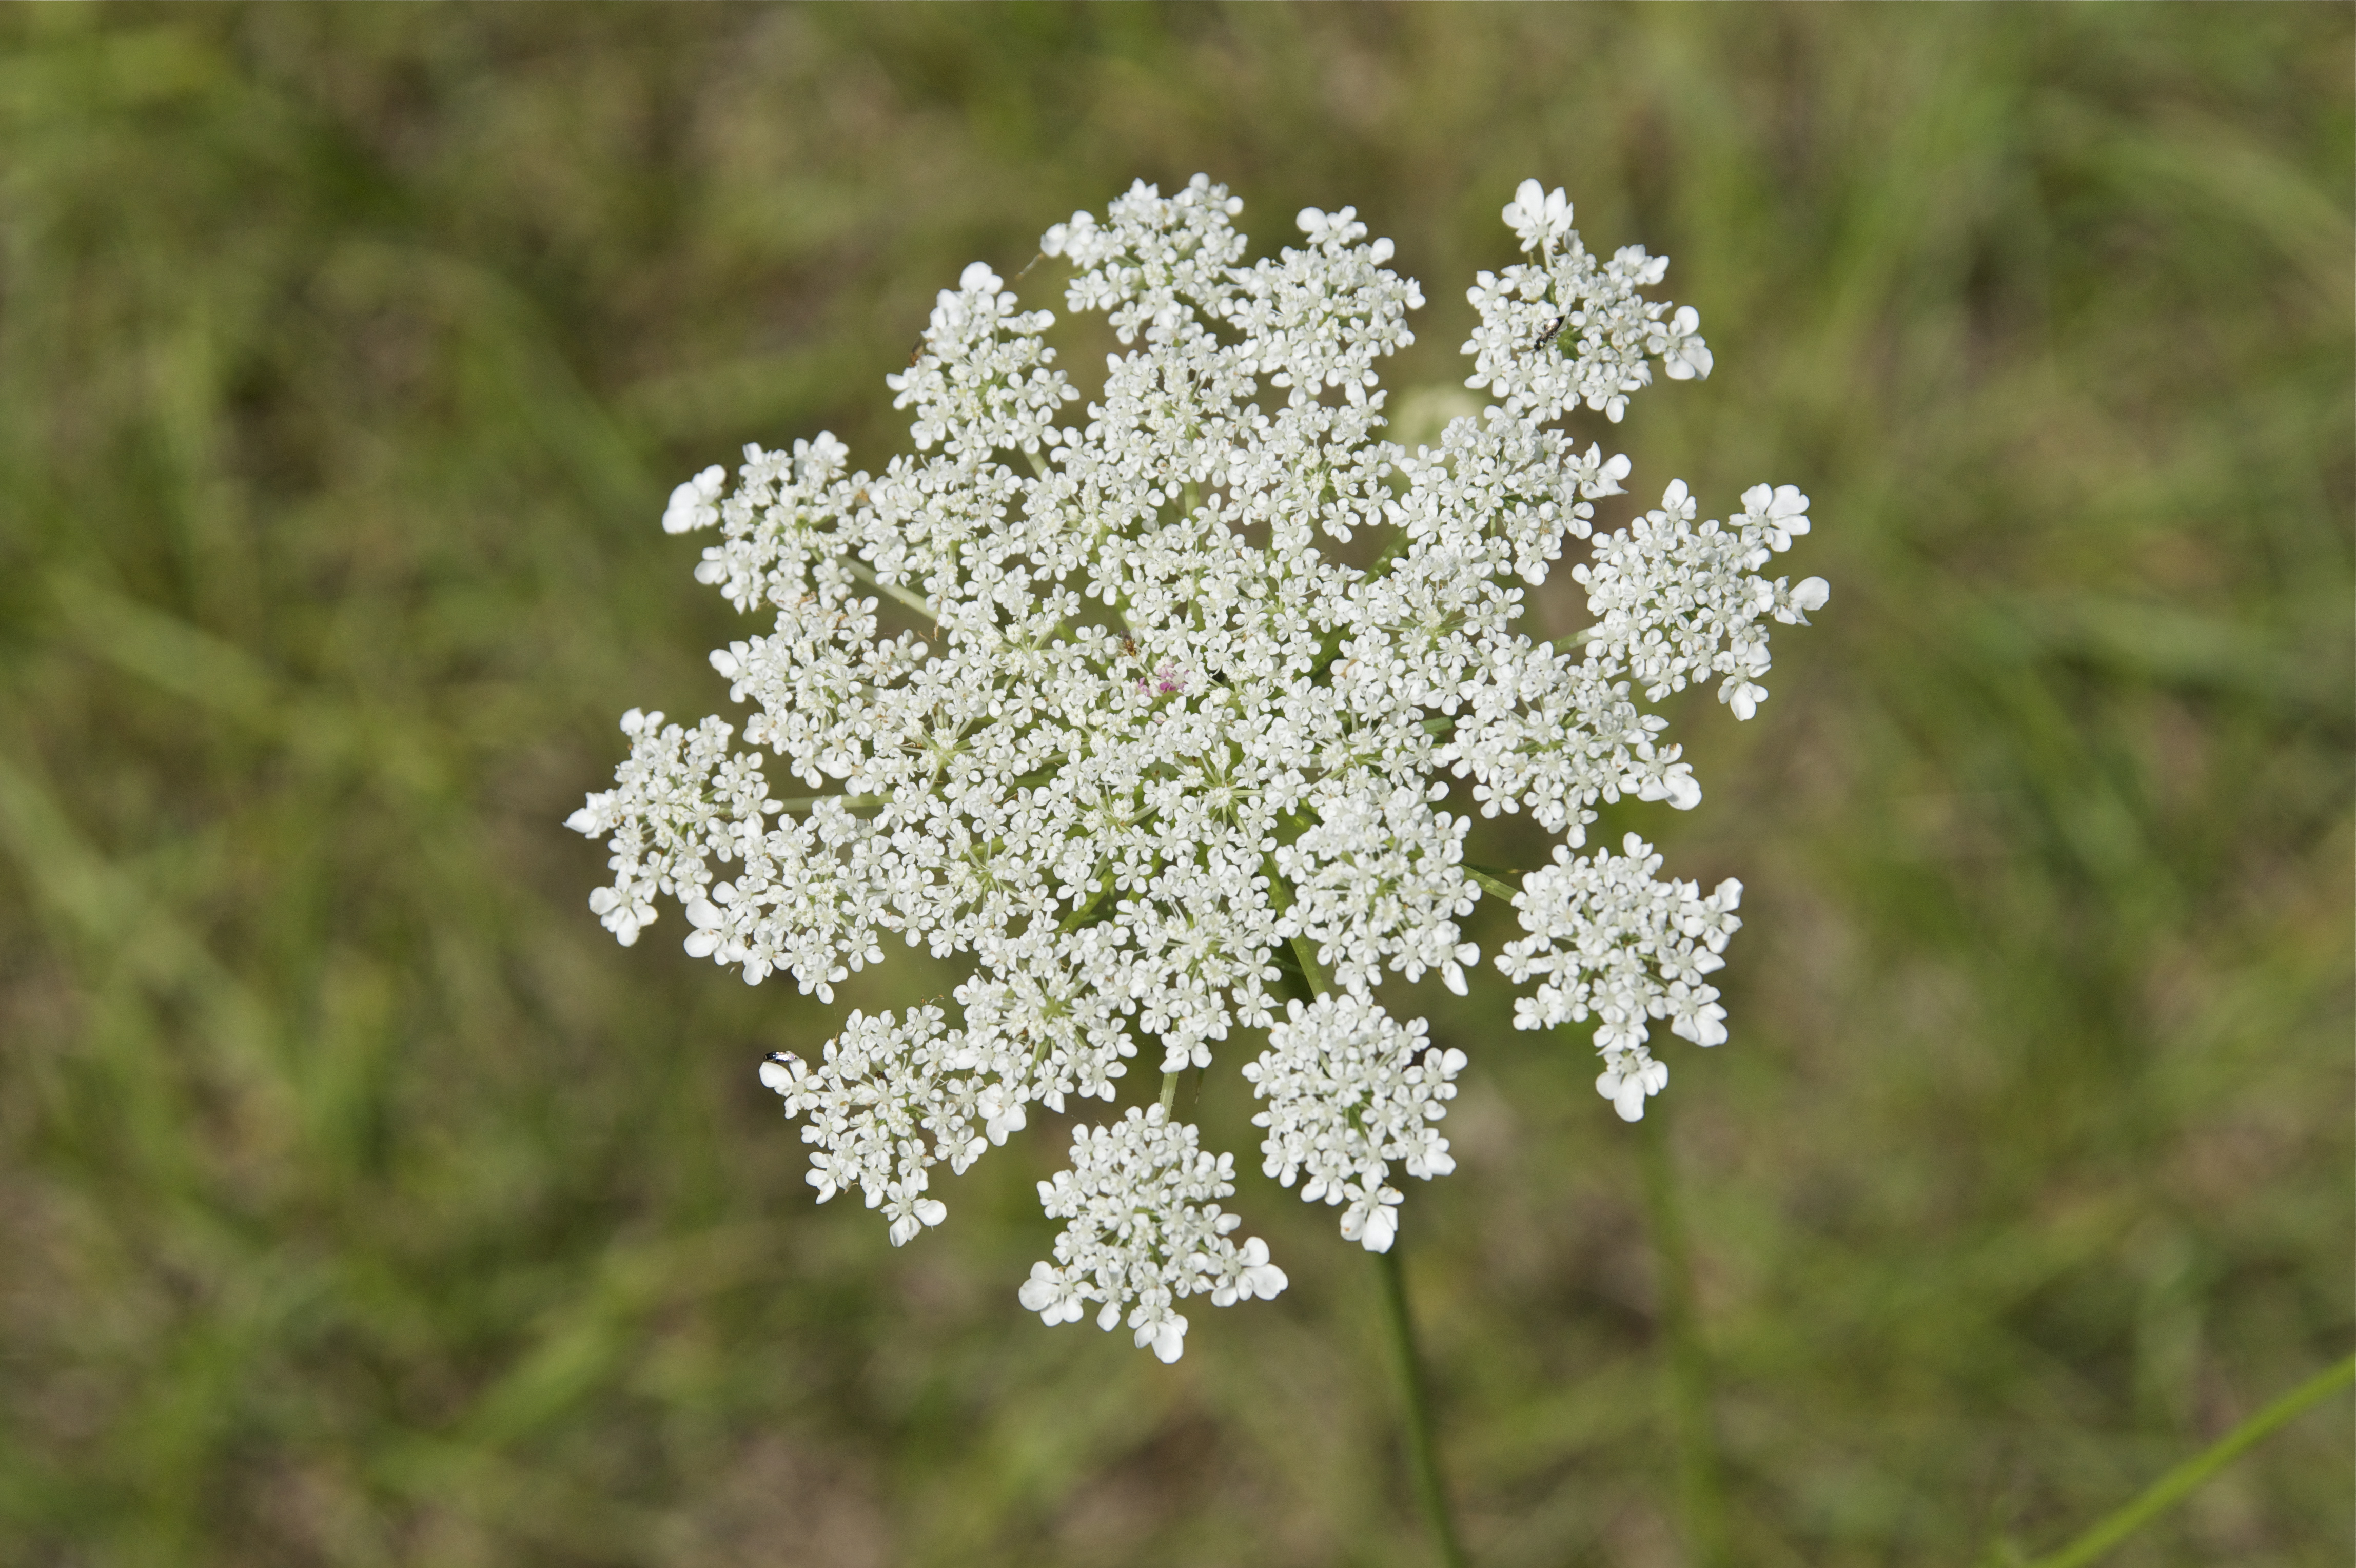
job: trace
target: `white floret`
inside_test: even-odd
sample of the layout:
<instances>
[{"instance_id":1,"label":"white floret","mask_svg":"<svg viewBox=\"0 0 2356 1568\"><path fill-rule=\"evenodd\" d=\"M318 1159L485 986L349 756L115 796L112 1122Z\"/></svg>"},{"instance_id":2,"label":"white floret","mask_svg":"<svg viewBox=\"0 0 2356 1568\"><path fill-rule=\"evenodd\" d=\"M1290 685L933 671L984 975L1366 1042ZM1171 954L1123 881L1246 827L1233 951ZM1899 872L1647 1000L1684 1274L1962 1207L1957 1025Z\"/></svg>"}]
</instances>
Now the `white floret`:
<instances>
[{"instance_id":1,"label":"white floret","mask_svg":"<svg viewBox=\"0 0 2356 1568\"><path fill-rule=\"evenodd\" d=\"M1594 1041L1606 1064L1597 1090L1630 1122L1641 1118L1644 1099L1666 1086L1667 1069L1648 1054L1649 1021L1666 1020L1673 1033L1707 1047L1727 1039L1719 993L1704 979L1720 968L1729 938L1740 928L1740 882L1730 878L1706 897L1695 883L1656 880L1662 858L1633 832L1619 855L1603 849L1579 858L1558 846L1552 864L1527 874L1514 902L1526 937L1506 945L1496 962L1516 984L1538 981L1535 994L1516 1001L1515 1027L1533 1030L1595 1019Z\"/></svg>"},{"instance_id":2,"label":"white floret","mask_svg":"<svg viewBox=\"0 0 2356 1568\"><path fill-rule=\"evenodd\" d=\"M1455 1169L1448 1141L1437 1130L1466 1058L1461 1049L1428 1047L1425 1020L1398 1021L1375 1004L1346 994L1321 997L1306 1007L1296 1000L1270 1033L1269 1048L1243 1072L1267 1107L1252 1119L1267 1132L1262 1145L1265 1172L1288 1188L1300 1179L1303 1200L1344 1207L1341 1233L1373 1251L1387 1251L1395 1237L1401 1194L1387 1181L1392 1163L1426 1180Z\"/></svg>"},{"instance_id":3,"label":"white floret","mask_svg":"<svg viewBox=\"0 0 2356 1568\"><path fill-rule=\"evenodd\" d=\"M1037 1262L1019 1294L1022 1304L1050 1324L1076 1321L1087 1303L1098 1304L1097 1322L1108 1332L1125 1321L1138 1348L1151 1348L1164 1363L1180 1358L1188 1324L1174 1304L1202 1294L1220 1307L1251 1298L1273 1299L1290 1283L1257 1237L1235 1243L1239 1217L1222 1211L1214 1200L1233 1195L1233 1155L1202 1151L1194 1125L1172 1122L1158 1105L1129 1112L1110 1126L1082 1126L1074 1133L1072 1168L1038 1186L1046 1214L1067 1222L1054 1242L1055 1263Z\"/></svg>"}]
</instances>

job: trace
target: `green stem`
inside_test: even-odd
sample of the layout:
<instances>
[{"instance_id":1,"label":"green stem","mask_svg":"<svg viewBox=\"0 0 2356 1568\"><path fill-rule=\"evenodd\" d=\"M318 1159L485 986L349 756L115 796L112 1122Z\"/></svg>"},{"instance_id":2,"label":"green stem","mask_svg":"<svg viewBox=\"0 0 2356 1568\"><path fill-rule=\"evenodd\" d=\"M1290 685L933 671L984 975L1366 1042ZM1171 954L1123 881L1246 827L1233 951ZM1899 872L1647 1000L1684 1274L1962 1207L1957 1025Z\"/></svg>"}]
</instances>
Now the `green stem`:
<instances>
[{"instance_id":1,"label":"green stem","mask_svg":"<svg viewBox=\"0 0 2356 1568\"><path fill-rule=\"evenodd\" d=\"M1466 1560L1458 1539L1440 1477L1423 1374L1396 1239L1390 1250L1376 1254L1387 1337L1401 1393L1408 1459L1419 1503L1445 1568L1465 1568ZM1315 941L1303 934L1291 939L1290 945L1311 999L1331 993L1332 983L1322 963ZM1292 906L1291 889L1271 871L1270 892L1280 911Z\"/></svg>"},{"instance_id":2,"label":"green stem","mask_svg":"<svg viewBox=\"0 0 2356 1568\"><path fill-rule=\"evenodd\" d=\"M1319 959L1316 943L1305 935L1291 938L1290 945L1311 994L1311 1000L1329 993L1332 990L1330 977L1325 972Z\"/></svg>"},{"instance_id":3,"label":"green stem","mask_svg":"<svg viewBox=\"0 0 2356 1568\"><path fill-rule=\"evenodd\" d=\"M1638 1128L1639 1156L1649 1226L1655 1248L1664 1329L1668 1349L1667 1379L1679 1473L1681 1510L1689 1560L1697 1568L1716 1568L1729 1561L1719 1460L1713 1421L1710 1369L1695 1308L1690 1256L1661 1101L1655 1101Z\"/></svg>"},{"instance_id":4,"label":"green stem","mask_svg":"<svg viewBox=\"0 0 2356 1568\"><path fill-rule=\"evenodd\" d=\"M1445 1568L1464 1568L1467 1561L1456 1533L1440 1474L1419 1352L1404 1281L1402 1265L1396 1242L1391 1249L1375 1255L1380 1277L1386 1329L1400 1389L1410 1468L1418 1498Z\"/></svg>"},{"instance_id":5,"label":"green stem","mask_svg":"<svg viewBox=\"0 0 2356 1568\"><path fill-rule=\"evenodd\" d=\"M933 607L921 596L896 585L883 582L870 566L853 558L844 563L852 575L892 599L923 615L937 626L939 618Z\"/></svg>"},{"instance_id":6,"label":"green stem","mask_svg":"<svg viewBox=\"0 0 2356 1568\"><path fill-rule=\"evenodd\" d=\"M1464 861L1462 867L1469 880L1484 891L1511 904L1524 890L1517 884L1525 873L1484 866Z\"/></svg>"},{"instance_id":7,"label":"green stem","mask_svg":"<svg viewBox=\"0 0 2356 1568\"><path fill-rule=\"evenodd\" d=\"M2211 1476L2302 1412L2335 1392L2356 1384L2356 1356L2351 1356L2315 1376L2265 1407L2206 1450L2169 1470L2140 1496L2057 1552L2035 1560L2029 1568L2082 1568L2098 1559L2137 1530L2178 1504Z\"/></svg>"},{"instance_id":8,"label":"green stem","mask_svg":"<svg viewBox=\"0 0 2356 1568\"><path fill-rule=\"evenodd\" d=\"M1162 1076L1162 1082L1160 1093L1159 1103L1166 1120L1173 1114L1180 1074L1173 1071L1165 1071Z\"/></svg>"},{"instance_id":9,"label":"green stem","mask_svg":"<svg viewBox=\"0 0 2356 1568\"><path fill-rule=\"evenodd\" d=\"M1110 874L1106 874L1097 884L1093 892L1082 902L1076 906L1070 914L1060 923L1059 929L1066 932L1076 930L1086 924L1114 885L1115 879Z\"/></svg>"}]
</instances>

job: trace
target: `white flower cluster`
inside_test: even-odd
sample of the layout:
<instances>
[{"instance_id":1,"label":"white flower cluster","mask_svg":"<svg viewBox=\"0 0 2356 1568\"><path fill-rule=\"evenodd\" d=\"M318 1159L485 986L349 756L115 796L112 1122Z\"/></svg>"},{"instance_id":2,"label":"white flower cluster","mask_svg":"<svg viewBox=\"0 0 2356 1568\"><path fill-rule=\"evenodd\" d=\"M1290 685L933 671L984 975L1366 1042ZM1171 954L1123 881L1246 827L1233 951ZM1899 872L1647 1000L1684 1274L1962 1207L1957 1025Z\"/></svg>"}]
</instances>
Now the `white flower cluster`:
<instances>
[{"instance_id":1,"label":"white flower cluster","mask_svg":"<svg viewBox=\"0 0 2356 1568\"><path fill-rule=\"evenodd\" d=\"M1625 246L1600 265L1571 228L1571 206L1559 188L1547 195L1535 179L1524 181L1504 215L1526 252L1538 251L1541 263L1478 274L1471 297L1483 317L1464 350L1475 358L1475 373L1467 385L1496 392L1509 413L1548 418L1580 402L1617 424L1623 416L1628 396L1651 383L1650 359L1658 358L1673 381L1708 375L1714 365L1693 309L1644 299L1638 290L1659 284L1665 275L1668 258L1650 256L1642 246ZM1576 351L1533 354L1532 347L1576 336Z\"/></svg>"},{"instance_id":2,"label":"white flower cluster","mask_svg":"<svg viewBox=\"0 0 2356 1568\"><path fill-rule=\"evenodd\" d=\"M1273 1299L1289 1283L1260 1239L1250 1238L1239 1249L1229 1238L1241 1220L1210 1201L1233 1195L1234 1155L1200 1150L1196 1127L1173 1122L1157 1104L1107 1126L1077 1128L1072 1148L1073 1168L1038 1185L1046 1215L1069 1221L1053 1245L1057 1263L1038 1262L1018 1294L1023 1305L1051 1325L1077 1320L1087 1302L1101 1303L1096 1320L1108 1332L1121 1320L1123 1305L1136 1343L1169 1363L1180 1357L1188 1320L1172 1307L1176 1298L1205 1294L1219 1307L1256 1297Z\"/></svg>"},{"instance_id":3,"label":"white flower cluster","mask_svg":"<svg viewBox=\"0 0 2356 1568\"><path fill-rule=\"evenodd\" d=\"M1597 620L1587 635L1591 657L1614 660L1654 702L1709 673L1724 674L1718 697L1746 721L1769 693L1755 682L1771 665L1763 613L1784 624L1806 624L1805 611L1822 607L1830 591L1822 578L1765 580L1751 575L1808 530L1807 499L1793 487L1756 486L1744 493L1745 512L1723 525L1712 520L1694 527L1695 505L1682 479L1670 483L1661 507L1636 519L1625 531L1597 540L1591 564L1573 567Z\"/></svg>"},{"instance_id":4,"label":"white flower cluster","mask_svg":"<svg viewBox=\"0 0 2356 1568\"><path fill-rule=\"evenodd\" d=\"M1702 979L1723 966L1722 951L1740 921L1740 882L1728 878L1706 899L1695 883L1655 880L1663 858L1632 832L1620 856L1601 849L1582 858L1558 845L1551 864L1529 874L1513 902L1529 936L1505 946L1499 965L1516 984L1540 979L1535 996L1516 999L1515 1027L1533 1030L1597 1017L1595 1041L1607 1065L1596 1086L1627 1122L1642 1119L1644 1100L1665 1086L1668 1069L1647 1051L1648 1019L1669 1019L1672 1033L1708 1047L1727 1039L1719 993Z\"/></svg>"},{"instance_id":5,"label":"white flower cluster","mask_svg":"<svg viewBox=\"0 0 2356 1568\"><path fill-rule=\"evenodd\" d=\"M927 1183L1023 1125L1027 1106L1116 1098L1131 1057L1155 1044L1163 1074L1207 1064L1232 1029L1272 1031L1262 1069L1273 1165L1349 1203L1369 1246L1396 1224L1382 1167L1447 1168L1436 1122L1460 1060L1372 1006L1377 983L1434 974L1460 992L1479 953L1459 928L1482 894L1462 854L1470 813L1522 812L1578 847L1600 804L1630 796L1692 807L1700 790L1647 703L1708 675L1742 718L1765 696L1766 627L1823 605L1824 585L1758 575L1807 525L1804 497L1760 486L1735 520L1700 523L1682 482L1628 529L1600 534L1576 571L1596 620L1581 640L1521 631L1525 604L1631 467L1559 427L1582 405L1617 419L1656 360L1672 379L1711 368L1694 312L1642 297L1666 264L1633 248L1599 263L1580 245L1564 196L1526 182L1505 217L1534 260L1479 280L1472 384L1495 400L1411 453L1387 440L1377 360L1407 344L1420 294L1351 211L1300 213L1304 245L1251 262L1226 190L1200 177L1168 197L1145 185L1046 232L1041 252L1068 264L1066 306L1104 314L1119 345L1092 395L1071 384L1043 336L1052 324L978 263L939 297L915 362L889 379L917 449L866 473L830 435L705 471L674 492L663 526L712 536L695 575L769 627L712 654L744 725L626 715L632 755L570 824L610 843L613 881L591 905L626 944L671 899L684 908L687 948L757 981L782 972L821 1000L897 940L971 963L955 1006L852 1016L815 1063L782 1053L762 1073L803 1122L819 1197L856 1188L903 1242L943 1216ZM1242 1298L1282 1283L1262 1255L1212 1246L1193 1128L1138 1115L1092 1133L1050 1208L1073 1221L1024 1298L1053 1321L1098 1300L1170 1355L1183 1343L1177 1297ZM1659 950L1649 904L1555 891L1568 860L1525 883L1531 938L1504 965L1591 1000L1567 955ZM1615 967L1612 1007L1718 1024L1707 1000L1665 1015ZM1654 1070L1606 1012L1611 1070Z\"/></svg>"},{"instance_id":6,"label":"white flower cluster","mask_svg":"<svg viewBox=\"0 0 2356 1568\"><path fill-rule=\"evenodd\" d=\"M1346 1206L1340 1232L1372 1251L1387 1251L1396 1234L1399 1192L1388 1185L1389 1162L1400 1161L1409 1175L1427 1179L1453 1171L1454 1161L1436 1126L1467 1058L1460 1049L1426 1048L1427 1024L1420 1018L1402 1024L1379 1005L1346 993L1288 1004L1287 1016L1271 1029L1269 1048L1242 1071L1269 1107L1252 1119L1268 1132L1262 1144L1265 1172L1288 1188L1303 1175L1302 1199Z\"/></svg>"}]
</instances>

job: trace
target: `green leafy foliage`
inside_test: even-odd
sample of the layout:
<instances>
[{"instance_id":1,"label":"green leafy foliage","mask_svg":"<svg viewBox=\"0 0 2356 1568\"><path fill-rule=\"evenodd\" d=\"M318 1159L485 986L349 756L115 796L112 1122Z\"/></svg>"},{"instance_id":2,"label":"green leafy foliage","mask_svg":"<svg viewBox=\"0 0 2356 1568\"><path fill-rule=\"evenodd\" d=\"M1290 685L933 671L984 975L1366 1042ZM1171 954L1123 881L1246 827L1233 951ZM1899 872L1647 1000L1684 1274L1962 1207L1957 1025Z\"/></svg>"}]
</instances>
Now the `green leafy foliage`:
<instances>
[{"instance_id":1,"label":"green leafy foliage","mask_svg":"<svg viewBox=\"0 0 2356 1568\"><path fill-rule=\"evenodd\" d=\"M1179 1368L1019 1316L1012 1292L1050 1230L1029 1191L1062 1140L1041 1135L958 1184L958 1224L895 1253L865 1212L809 1205L799 1144L752 1073L761 1052L831 1033L828 1012L648 942L617 950L582 906L601 856L558 823L611 769L622 705L708 712L730 618L654 523L670 483L736 449L832 427L871 463L896 440L882 381L964 262L1020 270L1042 226L1141 177L1227 180L1270 235L1297 206L1355 204L1434 297L1395 382L1408 427L1450 410L1471 271L1509 260L1495 210L1526 174L1568 186L1591 242L1664 251L1719 358L1711 381L1656 388L1619 428L1641 497L1673 477L1653 453L1708 454L1689 482L1721 503L1762 474L1808 489L1832 607L1779 647L1775 697L1748 726L1689 714L1707 802L1630 818L1686 876L1747 882L1726 1049L1676 1054L1673 1137L1723 1456L1723 1535L1745 1564L1947 1563L2066 1537L2350 1343L2351 815L2351 22L2341 8L164 7L46 6L0 21L0 1558L30 1564L1419 1562L1365 1259L1256 1175L1237 1197L1295 1282L1282 1300L1205 1321ZM1483 1564L1677 1562L1677 1475L1637 1143L1594 1094L1585 1041L1513 1035L1497 984L1420 1002L1474 1062L1448 1127L1463 1168L1418 1198L1403 1239L1468 1545ZM2342 1401L2125 1546L2121 1564L2345 1563L2351 1423ZM862 1006L920 1001L954 983L910 953L846 991ZM1199 1116L1252 1166L1248 1106L1211 1074ZM1473 860L1533 865L1537 841L1484 825ZM1580 606L1559 577L1539 612L1568 635Z\"/></svg>"}]
</instances>

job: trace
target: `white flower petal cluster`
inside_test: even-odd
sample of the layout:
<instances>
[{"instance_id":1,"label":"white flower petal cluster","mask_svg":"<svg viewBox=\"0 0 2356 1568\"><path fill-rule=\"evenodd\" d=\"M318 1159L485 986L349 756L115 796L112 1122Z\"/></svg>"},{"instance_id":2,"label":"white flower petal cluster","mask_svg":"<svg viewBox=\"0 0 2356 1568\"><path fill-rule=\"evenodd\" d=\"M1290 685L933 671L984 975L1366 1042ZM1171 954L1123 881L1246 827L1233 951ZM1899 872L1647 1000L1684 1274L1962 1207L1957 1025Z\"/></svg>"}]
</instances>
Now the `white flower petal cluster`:
<instances>
[{"instance_id":1,"label":"white flower petal cluster","mask_svg":"<svg viewBox=\"0 0 2356 1568\"><path fill-rule=\"evenodd\" d=\"M1440 788L1426 793L1403 785L1379 800L1337 789L1321 789L1313 802L1316 819L1293 843L1277 847L1274 865L1294 897L1285 927L1317 945L1319 961L1349 993L1362 996L1387 965L1411 982L1436 969L1451 992L1467 993L1462 965L1478 961L1478 947L1460 940L1454 918L1471 913L1480 894L1462 871L1462 843L1471 820L1429 810L1431 797L1446 798Z\"/></svg>"},{"instance_id":2,"label":"white flower petal cluster","mask_svg":"<svg viewBox=\"0 0 2356 1568\"><path fill-rule=\"evenodd\" d=\"M1498 965L1516 984L1539 980L1535 995L1516 999L1515 1026L1534 1030L1596 1017L1595 1042L1607 1065L1596 1086L1627 1122L1642 1119L1644 1100L1665 1086L1668 1069L1648 1054L1648 1019L1666 1019L1674 1034L1708 1047L1727 1039L1719 993L1703 978L1722 967L1726 941L1740 926L1740 882L1729 878L1706 898L1696 883L1656 880L1662 857L1632 832L1621 855L1601 849L1582 858L1558 845L1552 864L1529 874L1513 902L1527 936L1505 946Z\"/></svg>"},{"instance_id":3,"label":"white flower petal cluster","mask_svg":"<svg viewBox=\"0 0 2356 1568\"><path fill-rule=\"evenodd\" d=\"M1644 299L1639 291L1665 278L1668 258L1649 255L1642 245L1623 247L1605 263L1588 253L1571 226L1572 207L1560 188L1544 194L1535 179L1525 181L1504 214L1526 252L1537 251L1539 263L1480 273L1470 296L1482 318L1463 349L1475 358L1475 373L1467 385L1494 392L1510 413L1547 420L1581 403L1617 424L1623 416L1628 396L1650 384L1653 358L1674 381L1708 375L1714 365L1693 309ZM1567 338L1576 338L1575 350L1551 353L1531 351Z\"/></svg>"},{"instance_id":4,"label":"white flower petal cluster","mask_svg":"<svg viewBox=\"0 0 2356 1568\"><path fill-rule=\"evenodd\" d=\"M1280 1032L1287 1126L1330 1125L1310 1100L1423 1072L1424 1099L1366 1098L1436 1122L1452 1066L1374 1065L1422 1034L1372 1008L1376 983L1431 976L1460 991L1481 955L1461 929L1482 894L1462 856L1471 813L1523 812L1576 848L1601 804L1630 797L1692 807L1701 791L1648 703L1705 676L1742 718L1763 698L1768 623L1802 621L1826 589L1759 573L1808 525L1798 491L1757 487L1728 522L1701 522L1682 483L1627 529L1597 531L1597 503L1622 493L1630 461L1561 428L1582 406L1617 419L1656 360L1672 380L1710 370L1694 312L1644 297L1666 263L1633 247L1600 263L1580 247L1567 199L1527 181L1504 216L1533 259L1478 281L1472 384L1494 401L1410 453L1387 439L1379 360L1412 341L1407 317L1423 297L1351 209L1300 212L1301 245L1251 261L1235 199L1202 176L1168 196L1147 185L1047 231L1042 255L1067 265L1065 306L1103 314L1118 344L1092 391L1074 385L1044 337L1054 323L979 262L939 295L915 361L888 378L916 447L870 473L827 434L701 472L672 494L663 527L710 539L695 575L765 627L712 654L743 724L626 715L630 757L570 824L609 843L613 877L591 906L625 944L677 902L688 948L756 982L782 973L819 1000L898 943L971 965L954 1005L852 1016L815 1061L782 1053L762 1073L803 1123L819 1196L857 1189L902 1242L941 1219L932 1167L959 1170L1041 1105L1116 1099L1139 1050L1156 1047L1163 1074L1206 1066L1233 1030ZM1200 1201L1151 1172L1181 1129L1138 1120L1089 1144L1088 1203L1124 1203L1165 1273ZM1155 1348L1176 1353L1180 1277L1065 1261L1046 1316L1079 1299L1133 1302ZM1526 954L1531 975L1586 941L1619 951L1654 940L1629 907L1591 897ZM1579 542L1594 627L1557 641L1524 630L1525 598ZM1391 1159L1435 1161L1368 1123L1348 1182ZM1225 1254L1187 1240L1208 1262L1182 1282L1220 1293ZM1527 882L1523 900L1550 898L1562 860ZM1304 991L1317 1004L1298 1022L1280 1003Z\"/></svg>"},{"instance_id":5,"label":"white flower petal cluster","mask_svg":"<svg viewBox=\"0 0 2356 1568\"><path fill-rule=\"evenodd\" d=\"M1694 526L1696 505L1682 479L1669 484L1660 507L1633 521L1625 531L1597 540L1591 563L1574 567L1572 576L1587 589L1590 610L1598 619L1588 634L1590 659L1615 662L1654 702L1712 673L1724 675L1718 696L1746 721L1769 693L1755 680L1772 667L1762 615L1786 624L1805 624L1805 612L1825 605L1830 593L1823 578L1764 580L1754 574L1810 528L1807 498L1793 487L1755 486L1744 494L1745 512L1722 525L1715 521Z\"/></svg>"},{"instance_id":6,"label":"white flower petal cluster","mask_svg":"<svg viewBox=\"0 0 2356 1568\"><path fill-rule=\"evenodd\" d=\"M1173 1305L1179 1299L1201 1294L1221 1307L1255 1297L1271 1299L1290 1283L1257 1237L1238 1247L1230 1238L1241 1219L1219 1209L1214 1200L1233 1195L1234 1155L1200 1150L1196 1127L1172 1122L1159 1104L1105 1126L1082 1126L1075 1132L1071 1169L1038 1185L1045 1212L1068 1222L1053 1245L1056 1263L1038 1262L1018 1293L1022 1305L1051 1325L1077 1320L1089 1302L1100 1304L1096 1321L1108 1332L1125 1317L1138 1348L1150 1347L1164 1363L1179 1359L1188 1322Z\"/></svg>"},{"instance_id":7,"label":"white flower petal cluster","mask_svg":"<svg viewBox=\"0 0 2356 1568\"><path fill-rule=\"evenodd\" d=\"M1387 1251L1396 1234L1400 1193L1387 1182L1391 1162L1401 1162L1408 1175L1427 1179L1453 1171L1455 1163L1437 1126L1467 1058L1460 1049L1428 1048L1426 1020L1395 1020L1381 1006L1346 993L1288 1004L1287 1016L1270 1031L1269 1049L1242 1070L1268 1108L1252 1118L1263 1129L1264 1172L1288 1187L1302 1177L1302 1199L1345 1206L1340 1232L1372 1251Z\"/></svg>"}]
</instances>

